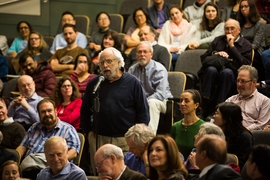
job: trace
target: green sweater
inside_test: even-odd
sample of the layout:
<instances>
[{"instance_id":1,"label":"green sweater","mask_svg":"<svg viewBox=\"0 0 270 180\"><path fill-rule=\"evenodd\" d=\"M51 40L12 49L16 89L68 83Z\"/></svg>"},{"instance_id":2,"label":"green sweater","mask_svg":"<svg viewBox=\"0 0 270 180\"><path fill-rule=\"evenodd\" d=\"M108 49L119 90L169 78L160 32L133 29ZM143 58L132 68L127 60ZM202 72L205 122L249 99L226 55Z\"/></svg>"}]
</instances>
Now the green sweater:
<instances>
[{"instance_id":1,"label":"green sweater","mask_svg":"<svg viewBox=\"0 0 270 180\"><path fill-rule=\"evenodd\" d=\"M194 146L194 137L197 133L199 131L200 125L204 123L204 121L200 119L197 122L189 126L186 126L182 125L182 120L179 121L173 124L173 125L170 132L171 135L174 139L177 145L179 150L183 155L185 159L188 157L191 151Z\"/></svg>"}]
</instances>

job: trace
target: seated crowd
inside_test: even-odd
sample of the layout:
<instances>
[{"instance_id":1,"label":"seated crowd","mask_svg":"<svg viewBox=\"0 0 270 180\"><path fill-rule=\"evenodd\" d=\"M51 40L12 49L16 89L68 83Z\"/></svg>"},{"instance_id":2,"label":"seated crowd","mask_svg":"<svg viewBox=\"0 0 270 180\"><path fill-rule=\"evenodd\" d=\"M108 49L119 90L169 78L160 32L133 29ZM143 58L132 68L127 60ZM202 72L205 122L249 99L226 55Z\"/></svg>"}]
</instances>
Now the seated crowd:
<instances>
[{"instance_id":1,"label":"seated crowd","mask_svg":"<svg viewBox=\"0 0 270 180\"><path fill-rule=\"evenodd\" d=\"M70 179L87 180L87 175L93 175L100 179L149 179L153 180L216 179L242 179L240 172L245 170L250 179L270 180L270 145L255 145L252 130L270 130L270 99L258 91L270 85L270 66L269 49L265 50L265 24L268 20L265 15L261 17L257 1L253 0L240 0L226 4L221 18L219 6L209 0L194 0L193 4L183 9L178 5L171 5L162 0L153 0L153 4L148 9L138 8L132 14L135 25L131 27L121 41L118 33L110 28L110 15L105 12L98 13L95 20L97 27L88 40L85 34L78 32L74 15L70 11L63 12L61 22L62 32L56 35L50 48L46 43L43 36L26 21L19 22L17 26L19 37L15 38L10 48L0 46L0 93L8 82L7 70L12 68L17 76L17 91L12 98L0 97L0 180L12 178L47 179ZM177 97L173 97L168 79L169 71L174 71L176 63L183 52L205 49L201 57L202 66L198 72L200 89L186 89ZM167 100L179 98L179 113L182 119L175 119L167 135L158 134L160 115L167 113ZM236 155L239 161L232 163L227 160L230 153ZM10 149L18 151L19 158L14 156ZM85 139L84 145L79 139L80 132ZM81 158L81 164L74 164L76 158ZM9 68L6 57L12 58Z\"/></svg>"}]
</instances>

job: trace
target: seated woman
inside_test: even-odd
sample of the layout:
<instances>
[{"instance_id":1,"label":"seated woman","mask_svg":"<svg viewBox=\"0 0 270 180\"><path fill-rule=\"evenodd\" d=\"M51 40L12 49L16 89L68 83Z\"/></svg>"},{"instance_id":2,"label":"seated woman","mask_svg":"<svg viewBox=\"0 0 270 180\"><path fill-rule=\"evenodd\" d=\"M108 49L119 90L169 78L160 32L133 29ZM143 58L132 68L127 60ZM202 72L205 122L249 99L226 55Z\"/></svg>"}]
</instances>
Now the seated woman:
<instances>
[{"instance_id":1,"label":"seated woman","mask_svg":"<svg viewBox=\"0 0 270 180\"><path fill-rule=\"evenodd\" d=\"M16 161L11 160L6 161L2 166L1 165L0 172L1 178L0 179L3 180L18 179L16 178L20 179L21 175L21 171L19 166Z\"/></svg>"},{"instance_id":2,"label":"seated woman","mask_svg":"<svg viewBox=\"0 0 270 180\"><path fill-rule=\"evenodd\" d=\"M147 150L147 154L149 163L149 179L158 180L184 180L187 176L188 173L183 164L177 146L175 142L170 136L166 135L158 135L152 139L149 143Z\"/></svg>"},{"instance_id":3,"label":"seated woman","mask_svg":"<svg viewBox=\"0 0 270 180\"><path fill-rule=\"evenodd\" d=\"M227 152L230 153L234 154L238 157L239 161L239 166L242 170L242 168L245 163L247 159L248 153L250 149L253 145L254 143L254 139L250 131L245 128L242 124L242 119L243 121L241 108L237 105L233 103L229 102L224 102L217 105L215 113L213 117L214 117L214 123L222 129L225 135L227 144Z\"/></svg>"},{"instance_id":4,"label":"seated woman","mask_svg":"<svg viewBox=\"0 0 270 180\"><path fill-rule=\"evenodd\" d=\"M56 104L58 118L62 121L66 122L70 124L77 130L79 130L80 126L80 110L82 102L81 98L80 97L80 93L76 85L71 79L67 77L62 77L58 82L55 89L53 98Z\"/></svg>"},{"instance_id":5,"label":"seated woman","mask_svg":"<svg viewBox=\"0 0 270 180\"><path fill-rule=\"evenodd\" d=\"M158 40L158 44L163 46L167 48L168 50L172 55L172 66L171 70L173 70L179 55L180 54L187 48L188 44L197 40L198 39L195 34L197 30L196 26L193 25L187 21L182 9L177 5L173 5L170 9L170 14L171 20L166 21L166 22L163 26Z\"/></svg>"},{"instance_id":6,"label":"seated woman","mask_svg":"<svg viewBox=\"0 0 270 180\"><path fill-rule=\"evenodd\" d=\"M183 119L173 124L171 128L171 132L170 133L173 139L175 140L179 150L184 156L184 158L187 158L191 151L194 146L194 136L198 133L200 126L205 122L197 116L197 112L198 114L200 110L200 106L201 98L200 94L197 90L189 89L183 92L180 97L180 110L184 117Z\"/></svg>"},{"instance_id":7,"label":"seated woman","mask_svg":"<svg viewBox=\"0 0 270 180\"><path fill-rule=\"evenodd\" d=\"M264 49L265 45L265 34L264 36L265 29L265 25L261 18L256 6L254 0L241 0L240 3L240 9L237 15L237 20L239 21L241 29L241 35L250 42L255 53L254 55L254 59L252 65L258 70L259 74L259 80L264 80L264 69L262 63L261 55Z\"/></svg>"},{"instance_id":8,"label":"seated woman","mask_svg":"<svg viewBox=\"0 0 270 180\"><path fill-rule=\"evenodd\" d=\"M85 54L81 54L77 56L75 60L74 72L69 76L71 80L73 80L76 84L77 85L82 97L86 89L88 83L94 76L95 78L95 74L91 74L91 64L92 64L89 57Z\"/></svg>"},{"instance_id":9,"label":"seated woman","mask_svg":"<svg viewBox=\"0 0 270 180\"><path fill-rule=\"evenodd\" d=\"M237 14L239 10L240 4L240 0L226 0L226 6L224 8L224 12L223 10L222 16L221 18L223 22L225 22L229 19L231 18L232 19L236 19ZM220 8L222 8L221 6Z\"/></svg>"},{"instance_id":10,"label":"seated woman","mask_svg":"<svg viewBox=\"0 0 270 180\"><path fill-rule=\"evenodd\" d=\"M47 45L43 37L39 32L33 31L32 33L31 31L29 35L27 47L21 52L17 54L17 55L12 61L13 66L16 73L16 74L20 73L20 71L19 60L22 55L26 53L31 56L34 60L38 62L38 63L46 61L50 59L52 55L49 50Z\"/></svg>"},{"instance_id":11,"label":"seated woman","mask_svg":"<svg viewBox=\"0 0 270 180\"><path fill-rule=\"evenodd\" d=\"M125 38L125 44L127 48L125 52L127 54L129 54L132 49L140 42L140 39L138 34L141 27L147 24L148 18L148 13L142 8L137 8L133 13L133 19L136 25L137 26L130 27L126 34L124 38Z\"/></svg>"},{"instance_id":12,"label":"seated woman","mask_svg":"<svg viewBox=\"0 0 270 180\"><path fill-rule=\"evenodd\" d=\"M20 21L17 25L17 30L20 36L20 37L15 38L7 52L8 55L12 57L16 57L16 55L25 49L27 45L29 37L30 32L34 31L33 30L32 27L28 22L24 21Z\"/></svg>"},{"instance_id":13,"label":"seated woman","mask_svg":"<svg viewBox=\"0 0 270 180\"><path fill-rule=\"evenodd\" d=\"M199 40L191 43L188 45L189 49L206 49L208 48L210 43L214 40L215 37L226 34L225 33L224 30L224 22L221 21L220 16L219 9L217 5L214 3L210 2L206 4L204 8L204 14L202 18L202 22L201 22L199 30L196 35L198 35Z\"/></svg>"}]
</instances>

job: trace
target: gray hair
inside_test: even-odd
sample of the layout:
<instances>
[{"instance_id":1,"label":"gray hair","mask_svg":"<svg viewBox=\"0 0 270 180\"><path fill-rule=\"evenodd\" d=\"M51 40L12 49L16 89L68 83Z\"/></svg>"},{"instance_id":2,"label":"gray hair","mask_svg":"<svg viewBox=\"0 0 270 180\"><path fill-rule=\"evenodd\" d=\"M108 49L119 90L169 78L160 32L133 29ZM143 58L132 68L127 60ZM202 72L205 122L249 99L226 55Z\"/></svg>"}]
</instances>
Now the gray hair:
<instances>
[{"instance_id":1,"label":"gray hair","mask_svg":"<svg viewBox=\"0 0 270 180\"><path fill-rule=\"evenodd\" d=\"M112 51L114 58L115 59L121 62L121 67L124 67L125 63L124 64L124 59L120 51L119 52L116 48L112 47L109 47L100 52L98 56L98 60L100 61L100 58L103 53L104 52L108 51Z\"/></svg>"},{"instance_id":2,"label":"gray hair","mask_svg":"<svg viewBox=\"0 0 270 180\"><path fill-rule=\"evenodd\" d=\"M214 134L218 136L222 139L225 140L225 136L221 128L214 124L209 122L206 122L200 126L201 131L198 132L198 136L201 138L203 135L208 134Z\"/></svg>"},{"instance_id":3,"label":"gray hair","mask_svg":"<svg viewBox=\"0 0 270 180\"><path fill-rule=\"evenodd\" d=\"M125 138L128 139L132 140L135 144L135 145L139 146L143 146L147 143L154 138L155 135L152 129L144 124L142 123L140 124L135 124L134 126L130 127L128 131L125 134Z\"/></svg>"},{"instance_id":4,"label":"gray hair","mask_svg":"<svg viewBox=\"0 0 270 180\"><path fill-rule=\"evenodd\" d=\"M44 145L44 151L46 151L47 147L53 144L59 143L58 142L62 144L65 150L68 150L67 142L66 141L63 137L57 136L53 136L51 137L47 140L46 141Z\"/></svg>"},{"instance_id":5,"label":"gray hair","mask_svg":"<svg viewBox=\"0 0 270 180\"><path fill-rule=\"evenodd\" d=\"M234 21L237 27L240 28L241 28L239 21L238 21L234 19L230 18L225 22L224 27L226 26L226 22L230 21Z\"/></svg>"},{"instance_id":6,"label":"gray hair","mask_svg":"<svg viewBox=\"0 0 270 180\"><path fill-rule=\"evenodd\" d=\"M103 148L101 152L102 156L105 158L113 154L118 158L116 159L123 159L124 157L123 152L121 148L112 144L111 143L109 148Z\"/></svg>"},{"instance_id":7,"label":"gray hair","mask_svg":"<svg viewBox=\"0 0 270 180\"><path fill-rule=\"evenodd\" d=\"M146 44L149 48L151 53L153 53L153 48L151 42L147 41L143 41L139 42L139 43L136 47L136 51L138 47L138 46L142 44Z\"/></svg>"},{"instance_id":8,"label":"gray hair","mask_svg":"<svg viewBox=\"0 0 270 180\"><path fill-rule=\"evenodd\" d=\"M256 80L257 82L258 78L258 71L256 70L257 69L249 65L243 65L238 69L238 73L243 70L249 71L250 75L250 79L252 80Z\"/></svg>"},{"instance_id":9,"label":"gray hair","mask_svg":"<svg viewBox=\"0 0 270 180\"><path fill-rule=\"evenodd\" d=\"M3 135L1 131L0 132L0 145L3 139Z\"/></svg>"}]
</instances>

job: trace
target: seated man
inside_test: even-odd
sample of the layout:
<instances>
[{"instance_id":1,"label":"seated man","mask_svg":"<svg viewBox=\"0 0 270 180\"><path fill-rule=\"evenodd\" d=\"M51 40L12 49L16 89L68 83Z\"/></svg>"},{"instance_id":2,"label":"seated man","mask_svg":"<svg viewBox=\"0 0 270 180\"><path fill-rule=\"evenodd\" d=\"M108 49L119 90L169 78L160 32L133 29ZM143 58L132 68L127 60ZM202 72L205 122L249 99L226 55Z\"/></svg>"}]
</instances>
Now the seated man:
<instances>
[{"instance_id":1,"label":"seated man","mask_svg":"<svg viewBox=\"0 0 270 180\"><path fill-rule=\"evenodd\" d=\"M142 27L141 26L139 33L140 41L146 41L150 42L153 48L153 54L152 59L160 63L167 69L170 63L170 55L167 49L164 47L158 44L157 45L156 37L156 33L154 28L150 26L146 25ZM126 72L133 64L137 63L136 54L136 48L133 48L125 61L125 66Z\"/></svg>"},{"instance_id":2,"label":"seated man","mask_svg":"<svg viewBox=\"0 0 270 180\"><path fill-rule=\"evenodd\" d=\"M159 122L160 113L166 113L166 107L167 99L173 97L170 90L168 79L168 73L162 64L151 59L153 54L153 49L150 42L146 41L142 41L137 45L136 50L136 55L138 63L137 63L130 67L128 72L136 76L141 82L146 94L148 102L150 118L149 127L151 127L155 134L157 130Z\"/></svg>"},{"instance_id":3,"label":"seated man","mask_svg":"<svg viewBox=\"0 0 270 180\"><path fill-rule=\"evenodd\" d=\"M67 43L64 37L64 35L62 32L61 34L57 34L54 39L52 46L50 49L50 51L53 55L54 54L56 50L64 48L67 46ZM61 24L62 22L62 27L66 24L71 24L76 25L76 21L74 16L73 13L69 12L70 11L66 11L62 13ZM87 45L87 39L85 35L83 33L79 32L76 38L76 42L81 48L85 48Z\"/></svg>"},{"instance_id":4,"label":"seated man","mask_svg":"<svg viewBox=\"0 0 270 180\"><path fill-rule=\"evenodd\" d=\"M38 114L40 118L40 122L38 122L31 126L23 140L20 145L17 149L21 156L22 157L26 157L31 154L44 153L44 145L46 140L53 136L58 136L62 137L67 141L68 149L68 160L71 160L75 158L79 152L80 145L80 141L77 133L73 126L58 119L57 114L55 103L51 100L47 99L43 99L43 100L39 102L37 106ZM23 165L23 160L21 165Z\"/></svg>"},{"instance_id":5,"label":"seated man","mask_svg":"<svg viewBox=\"0 0 270 180\"><path fill-rule=\"evenodd\" d=\"M50 63L54 73L56 73L60 75L70 75L74 70L74 64L75 60L78 55L83 53L87 55L88 55L88 51L87 50L82 48L77 45L76 40L78 33L76 29L76 26L72 24L65 24L63 27L63 32L66 43L67 41L67 45L65 48L57 50L50 60Z\"/></svg>"},{"instance_id":6,"label":"seated man","mask_svg":"<svg viewBox=\"0 0 270 180\"><path fill-rule=\"evenodd\" d=\"M20 124L19 123L14 121L12 117L8 117L7 114L7 107L5 102L1 97L0 99L0 130L4 135L5 138L0 141L2 141L1 146L6 147L4 148L16 149L20 144L26 133L24 127Z\"/></svg>"},{"instance_id":7,"label":"seated man","mask_svg":"<svg viewBox=\"0 0 270 180\"><path fill-rule=\"evenodd\" d=\"M218 36L214 40L210 45L207 51L201 57L202 64L206 64L205 61L212 58L224 60L225 57L227 61L231 60L225 68L218 69L212 65L202 67L198 74L200 79L201 87L201 94L203 98L203 102L202 106L203 112L203 117L205 118L211 113L213 113L214 109L217 104L225 101L233 87L234 81L236 78L237 70L240 66L245 64L250 66L252 58L252 46L245 38L241 37L240 32L240 26L238 21L229 18L225 24L225 35Z\"/></svg>"},{"instance_id":8,"label":"seated man","mask_svg":"<svg viewBox=\"0 0 270 180\"><path fill-rule=\"evenodd\" d=\"M13 100L10 104L8 108L8 115L9 117L13 117L14 121L16 121L21 124L22 124L26 131L27 131L32 124L36 122L39 122L39 118L37 113L37 109L36 107L39 101L41 101L43 98L36 94L35 89L35 83L33 80L33 78L27 75L22 75L22 76L18 78L18 87L20 94L20 95Z\"/></svg>"},{"instance_id":9,"label":"seated man","mask_svg":"<svg viewBox=\"0 0 270 180\"><path fill-rule=\"evenodd\" d=\"M265 125L269 122L270 118L270 99L257 91L256 85L258 78L258 74L257 70L253 67L248 65L242 65L238 70L238 76L236 81L238 94L231 97L226 100L226 102L231 102L236 104L241 107L242 111L243 120L242 122L245 127L250 130L259 130L263 129Z\"/></svg>"},{"instance_id":10,"label":"seated man","mask_svg":"<svg viewBox=\"0 0 270 180\"><path fill-rule=\"evenodd\" d=\"M26 75L28 75L32 77L35 83L35 86L36 92L39 96L46 97L51 96L55 87L57 82L55 74L54 74L50 65L47 61L46 61L39 63L32 58L31 56L26 53L22 55L19 60L19 65Z\"/></svg>"},{"instance_id":11,"label":"seated man","mask_svg":"<svg viewBox=\"0 0 270 180\"><path fill-rule=\"evenodd\" d=\"M131 180L146 180L147 178L142 174L129 169L124 163L124 156L121 148L111 144L105 144L99 148L95 154L94 159L96 166L97 171L99 174L99 179L111 179L115 180L117 179L122 180L126 179Z\"/></svg>"},{"instance_id":12,"label":"seated man","mask_svg":"<svg viewBox=\"0 0 270 180\"><path fill-rule=\"evenodd\" d=\"M3 147L2 147L1 143L3 139L3 135L1 131L0 132L0 166L1 168L2 164L9 160L12 160L17 161L17 157L11 152L10 152Z\"/></svg>"},{"instance_id":13,"label":"seated man","mask_svg":"<svg viewBox=\"0 0 270 180\"><path fill-rule=\"evenodd\" d=\"M206 134L199 140L197 144L196 163L200 169L201 171L200 176L199 174L199 179L212 180L222 179L223 180L240 180L242 179L240 175L230 167L226 165L222 165L226 162L227 156L227 148L226 141L222 139L218 136L213 134Z\"/></svg>"},{"instance_id":14,"label":"seated man","mask_svg":"<svg viewBox=\"0 0 270 180\"><path fill-rule=\"evenodd\" d=\"M44 152L46 157L47 163L48 166L44 169L40 171L40 172L37 176L37 180L61 179L70 180L87 180L87 178L83 170L74 164L68 161L68 146L65 139L61 137L57 136L53 136L47 140L44 145Z\"/></svg>"}]
</instances>

